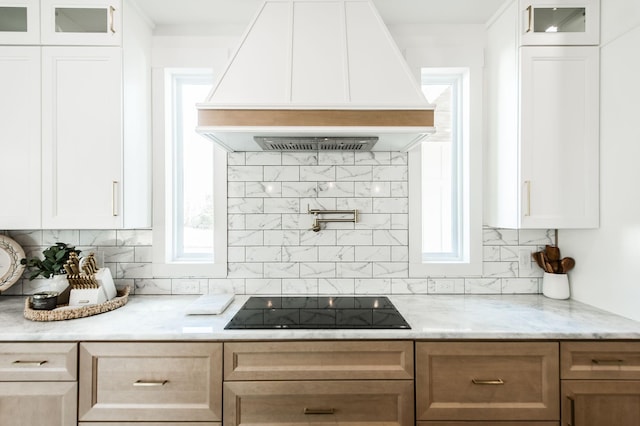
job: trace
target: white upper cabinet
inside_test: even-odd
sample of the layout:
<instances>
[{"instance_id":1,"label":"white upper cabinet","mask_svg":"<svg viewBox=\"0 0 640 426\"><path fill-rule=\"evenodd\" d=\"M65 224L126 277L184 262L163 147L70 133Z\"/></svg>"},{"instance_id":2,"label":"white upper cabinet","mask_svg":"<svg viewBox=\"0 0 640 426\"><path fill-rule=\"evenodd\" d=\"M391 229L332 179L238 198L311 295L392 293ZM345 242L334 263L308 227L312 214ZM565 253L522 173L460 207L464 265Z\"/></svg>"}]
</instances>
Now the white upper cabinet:
<instances>
[{"instance_id":1,"label":"white upper cabinet","mask_svg":"<svg viewBox=\"0 0 640 426\"><path fill-rule=\"evenodd\" d=\"M13 1L2 0L0 3L0 44L38 44L40 40L40 25L39 14L40 4L39 0L11 0Z\"/></svg>"},{"instance_id":2,"label":"white upper cabinet","mask_svg":"<svg viewBox=\"0 0 640 426\"><path fill-rule=\"evenodd\" d=\"M122 60L120 48L60 47L43 47L42 141L43 175L42 199L43 229L114 229L122 226L122 76Z\"/></svg>"},{"instance_id":3,"label":"white upper cabinet","mask_svg":"<svg viewBox=\"0 0 640 426\"><path fill-rule=\"evenodd\" d=\"M489 24L486 63L487 91L487 136L485 156L485 224L493 227L541 229L595 228L599 227L599 46L519 46L518 33L518 5L516 0Z\"/></svg>"},{"instance_id":4,"label":"white upper cabinet","mask_svg":"<svg viewBox=\"0 0 640 426\"><path fill-rule=\"evenodd\" d=\"M0 213L0 229L37 229L41 228L40 207L40 192L41 169L40 134L41 130L39 105L40 101L40 47L30 46L0 46L0 122L2 133L0 140Z\"/></svg>"},{"instance_id":5,"label":"white upper cabinet","mask_svg":"<svg viewBox=\"0 0 640 426\"><path fill-rule=\"evenodd\" d=\"M117 46L122 44L122 3L118 0L109 1L99 0L41 0L41 42L45 45L100 45Z\"/></svg>"},{"instance_id":6,"label":"white upper cabinet","mask_svg":"<svg viewBox=\"0 0 640 426\"><path fill-rule=\"evenodd\" d=\"M599 45L599 36L600 9L599 0L519 0L521 20L520 28L521 40L521 45Z\"/></svg>"}]
</instances>

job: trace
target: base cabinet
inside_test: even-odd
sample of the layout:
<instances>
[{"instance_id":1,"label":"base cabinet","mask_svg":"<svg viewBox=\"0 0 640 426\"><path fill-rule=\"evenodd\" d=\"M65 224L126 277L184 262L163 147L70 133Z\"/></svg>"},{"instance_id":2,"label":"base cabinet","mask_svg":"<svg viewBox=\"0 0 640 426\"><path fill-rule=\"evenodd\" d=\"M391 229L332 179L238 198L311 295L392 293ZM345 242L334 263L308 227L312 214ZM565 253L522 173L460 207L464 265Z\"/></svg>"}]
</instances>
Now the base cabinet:
<instances>
[{"instance_id":1,"label":"base cabinet","mask_svg":"<svg viewBox=\"0 0 640 426\"><path fill-rule=\"evenodd\" d=\"M9 382L0 384L0 425L5 426L75 426L77 421L76 413L77 397L77 383L73 382Z\"/></svg>"},{"instance_id":2,"label":"base cabinet","mask_svg":"<svg viewBox=\"0 0 640 426\"><path fill-rule=\"evenodd\" d=\"M475 421L473 422L417 422L417 426L557 426L561 425L557 422L530 422L526 421L522 422L499 422L498 424L495 422L481 422Z\"/></svg>"}]
</instances>

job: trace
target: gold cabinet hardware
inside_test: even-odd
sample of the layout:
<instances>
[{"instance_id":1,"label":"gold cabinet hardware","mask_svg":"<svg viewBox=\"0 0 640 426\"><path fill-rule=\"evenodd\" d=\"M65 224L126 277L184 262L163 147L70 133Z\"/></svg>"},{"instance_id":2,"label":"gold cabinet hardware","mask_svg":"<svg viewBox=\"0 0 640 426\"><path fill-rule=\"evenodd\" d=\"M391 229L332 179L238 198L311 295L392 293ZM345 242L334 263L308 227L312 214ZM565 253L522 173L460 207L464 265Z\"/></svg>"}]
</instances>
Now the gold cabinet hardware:
<instances>
[{"instance_id":1,"label":"gold cabinet hardware","mask_svg":"<svg viewBox=\"0 0 640 426\"><path fill-rule=\"evenodd\" d=\"M113 217L118 216L118 188L119 182L114 180L113 182L112 180L112 213Z\"/></svg>"},{"instance_id":2,"label":"gold cabinet hardware","mask_svg":"<svg viewBox=\"0 0 640 426\"><path fill-rule=\"evenodd\" d=\"M473 384L478 385L503 385L506 383L501 379L476 379L474 378L471 380Z\"/></svg>"},{"instance_id":3,"label":"gold cabinet hardware","mask_svg":"<svg viewBox=\"0 0 640 426\"><path fill-rule=\"evenodd\" d=\"M570 419L568 425L569 426L575 426L575 402L573 398L567 396L567 398L570 404Z\"/></svg>"},{"instance_id":4,"label":"gold cabinet hardware","mask_svg":"<svg viewBox=\"0 0 640 426\"><path fill-rule=\"evenodd\" d=\"M110 26L110 31L114 34L116 33L114 21L115 21L114 16L115 10L116 10L113 6L109 6L109 19L110 23L109 28Z\"/></svg>"},{"instance_id":5,"label":"gold cabinet hardware","mask_svg":"<svg viewBox=\"0 0 640 426\"><path fill-rule=\"evenodd\" d=\"M149 381L143 380L138 380L132 384L134 385L132 386L139 387L160 387L165 385L170 381L166 380Z\"/></svg>"},{"instance_id":6,"label":"gold cabinet hardware","mask_svg":"<svg viewBox=\"0 0 640 426\"><path fill-rule=\"evenodd\" d=\"M528 26L526 32L527 33L529 33L533 31L533 9L532 5L529 5L526 10L527 10L528 14Z\"/></svg>"},{"instance_id":7,"label":"gold cabinet hardware","mask_svg":"<svg viewBox=\"0 0 640 426\"><path fill-rule=\"evenodd\" d=\"M30 365L41 366L47 362L46 360L40 361L31 361L21 360L17 360L12 362L14 363L12 364L23 365Z\"/></svg>"},{"instance_id":8,"label":"gold cabinet hardware","mask_svg":"<svg viewBox=\"0 0 640 426\"><path fill-rule=\"evenodd\" d=\"M606 366L615 365L619 365L624 363L624 360L620 359L592 359L592 364Z\"/></svg>"},{"instance_id":9,"label":"gold cabinet hardware","mask_svg":"<svg viewBox=\"0 0 640 426\"><path fill-rule=\"evenodd\" d=\"M524 182L524 183L526 187L526 191L527 207L526 211L525 216L530 216L531 214L531 181L528 180Z\"/></svg>"},{"instance_id":10,"label":"gold cabinet hardware","mask_svg":"<svg viewBox=\"0 0 640 426\"><path fill-rule=\"evenodd\" d=\"M317 414L324 415L330 415L335 413L335 409L333 408L304 408L304 411L303 411L305 415Z\"/></svg>"}]
</instances>

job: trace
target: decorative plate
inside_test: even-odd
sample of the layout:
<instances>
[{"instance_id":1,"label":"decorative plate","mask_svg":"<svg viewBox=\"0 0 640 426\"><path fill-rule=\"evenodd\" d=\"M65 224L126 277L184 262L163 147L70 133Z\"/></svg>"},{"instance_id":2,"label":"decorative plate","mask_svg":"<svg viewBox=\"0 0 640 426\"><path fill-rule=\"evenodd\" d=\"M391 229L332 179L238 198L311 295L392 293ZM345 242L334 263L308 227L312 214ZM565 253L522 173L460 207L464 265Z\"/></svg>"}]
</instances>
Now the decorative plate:
<instances>
[{"instance_id":1,"label":"decorative plate","mask_svg":"<svg viewBox=\"0 0 640 426\"><path fill-rule=\"evenodd\" d=\"M21 260L25 257L25 253L21 246L14 240L4 235L0 235L0 293L4 292L20 279L25 268L25 265L21 265Z\"/></svg>"}]
</instances>

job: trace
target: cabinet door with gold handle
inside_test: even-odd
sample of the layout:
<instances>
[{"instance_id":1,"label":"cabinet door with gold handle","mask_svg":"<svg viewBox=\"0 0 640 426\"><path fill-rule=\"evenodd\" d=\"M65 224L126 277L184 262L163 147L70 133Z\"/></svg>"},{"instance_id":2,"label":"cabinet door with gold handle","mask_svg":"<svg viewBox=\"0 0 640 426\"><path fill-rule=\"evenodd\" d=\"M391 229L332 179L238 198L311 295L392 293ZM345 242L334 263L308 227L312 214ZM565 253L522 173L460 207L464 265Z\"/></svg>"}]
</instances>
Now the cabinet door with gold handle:
<instances>
[{"instance_id":1,"label":"cabinet door with gold handle","mask_svg":"<svg viewBox=\"0 0 640 426\"><path fill-rule=\"evenodd\" d=\"M562 380L562 426L602 426L606 425L625 426L640 426L640 381L606 380Z\"/></svg>"}]
</instances>

